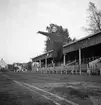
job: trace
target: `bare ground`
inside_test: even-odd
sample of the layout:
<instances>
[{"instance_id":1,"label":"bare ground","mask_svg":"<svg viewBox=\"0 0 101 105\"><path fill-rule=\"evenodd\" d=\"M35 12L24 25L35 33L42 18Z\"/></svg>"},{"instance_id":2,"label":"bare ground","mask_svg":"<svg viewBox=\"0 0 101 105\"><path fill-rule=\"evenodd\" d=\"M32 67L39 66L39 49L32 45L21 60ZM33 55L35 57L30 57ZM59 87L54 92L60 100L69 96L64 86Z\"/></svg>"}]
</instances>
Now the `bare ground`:
<instances>
[{"instance_id":1,"label":"bare ground","mask_svg":"<svg viewBox=\"0 0 101 105\"><path fill-rule=\"evenodd\" d=\"M10 72L6 74L8 75L14 79L18 81L27 83L38 87L45 90L53 93L70 100L79 104L80 105L101 105L101 77L99 76L92 76L80 75L82 76L78 75L70 75L62 74L64 75L58 74L35 74L31 72L23 73L14 73Z\"/></svg>"},{"instance_id":2,"label":"bare ground","mask_svg":"<svg viewBox=\"0 0 101 105\"><path fill-rule=\"evenodd\" d=\"M0 75L0 105L55 105L52 101L48 100L41 96L36 93L34 93L22 87L21 87L12 81L12 80L5 77L1 74Z\"/></svg>"}]
</instances>

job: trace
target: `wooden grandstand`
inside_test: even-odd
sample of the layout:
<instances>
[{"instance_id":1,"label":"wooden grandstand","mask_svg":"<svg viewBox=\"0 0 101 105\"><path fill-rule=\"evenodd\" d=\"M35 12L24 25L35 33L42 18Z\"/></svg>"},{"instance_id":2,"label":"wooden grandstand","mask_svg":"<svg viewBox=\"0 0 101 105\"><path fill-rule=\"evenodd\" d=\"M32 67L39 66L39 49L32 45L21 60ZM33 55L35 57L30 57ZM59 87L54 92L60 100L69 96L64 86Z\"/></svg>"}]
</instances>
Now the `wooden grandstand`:
<instances>
[{"instance_id":1,"label":"wooden grandstand","mask_svg":"<svg viewBox=\"0 0 101 105\"><path fill-rule=\"evenodd\" d=\"M101 65L100 61L94 64L95 66L96 64L96 68L92 66L93 67L89 66L90 61L91 62L97 60L101 57L101 49L100 51L101 45L101 32L91 35L88 36L76 41L63 46L63 59L61 61L57 62L56 61L56 66L54 67L52 63L53 58L52 57L52 52L53 52L52 50L47 53L49 54L45 53L43 54L34 58L32 58L32 62L39 62L41 64L39 70L40 73L64 73L69 74L67 73L75 74L73 73L78 74L83 74L87 73L89 74L93 74L92 70L93 71L97 72L97 74L101 74ZM35 72L37 71L35 70L34 70Z\"/></svg>"}]
</instances>

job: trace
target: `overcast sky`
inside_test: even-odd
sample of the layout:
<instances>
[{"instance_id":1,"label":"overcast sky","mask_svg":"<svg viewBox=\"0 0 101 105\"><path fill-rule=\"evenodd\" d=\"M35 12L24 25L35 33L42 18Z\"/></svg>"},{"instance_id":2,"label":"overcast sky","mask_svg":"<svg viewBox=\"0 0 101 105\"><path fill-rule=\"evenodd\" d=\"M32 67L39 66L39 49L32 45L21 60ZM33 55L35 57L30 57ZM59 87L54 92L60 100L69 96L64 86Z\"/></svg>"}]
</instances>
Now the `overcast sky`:
<instances>
[{"instance_id":1,"label":"overcast sky","mask_svg":"<svg viewBox=\"0 0 101 105\"><path fill-rule=\"evenodd\" d=\"M68 28L70 35L70 37L74 38L74 37L78 39L83 37L87 35L82 29L83 26L86 26L87 9L88 7L89 0L4 0L0 0L0 59L3 58L7 63L20 62L27 62L32 58L43 53L44 52L45 44L46 37L41 35L42 34L37 34L37 31L41 30L42 31L46 31L46 26L47 26L51 23L61 25L65 28ZM101 0L90 0L91 2L95 3L98 8L100 8L101 6Z\"/></svg>"}]
</instances>

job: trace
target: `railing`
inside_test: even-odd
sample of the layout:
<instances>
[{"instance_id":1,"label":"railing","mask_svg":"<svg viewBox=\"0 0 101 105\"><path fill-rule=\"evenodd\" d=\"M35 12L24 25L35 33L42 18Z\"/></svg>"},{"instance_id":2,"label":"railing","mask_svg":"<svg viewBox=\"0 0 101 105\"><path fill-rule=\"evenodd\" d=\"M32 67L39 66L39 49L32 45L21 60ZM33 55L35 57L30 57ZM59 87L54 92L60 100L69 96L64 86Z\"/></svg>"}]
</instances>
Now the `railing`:
<instances>
[{"instance_id":1,"label":"railing","mask_svg":"<svg viewBox=\"0 0 101 105\"><path fill-rule=\"evenodd\" d=\"M38 73L42 73L55 74L79 74L80 72L80 66L81 68L81 74L90 74L95 71L95 72L101 69L101 64L96 66L96 68L94 67L89 67L88 64L81 64L81 66L77 65L68 65L70 66L65 65L53 67L49 67L45 68L46 67L40 68L39 67Z\"/></svg>"},{"instance_id":2,"label":"railing","mask_svg":"<svg viewBox=\"0 0 101 105\"><path fill-rule=\"evenodd\" d=\"M79 65L72 65L66 66L68 65L61 65L63 66L50 67L44 68L46 67L40 68L39 67L39 71L42 73L67 73L65 74L69 73L73 73L71 74L75 73L79 73L80 68ZM87 64L82 64L81 67L82 72L87 72Z\"/></svg>"}]
</instances>

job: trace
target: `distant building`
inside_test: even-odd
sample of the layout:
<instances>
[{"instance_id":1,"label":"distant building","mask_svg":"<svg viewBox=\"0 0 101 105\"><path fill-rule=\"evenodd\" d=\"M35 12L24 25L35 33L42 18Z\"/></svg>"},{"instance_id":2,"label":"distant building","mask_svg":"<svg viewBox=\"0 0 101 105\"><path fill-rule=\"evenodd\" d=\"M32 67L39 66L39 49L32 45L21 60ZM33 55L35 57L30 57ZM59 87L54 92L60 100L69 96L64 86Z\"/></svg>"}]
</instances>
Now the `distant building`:
<instances>
[{"instance_id":1,"label":"distant building","mask_svg":"<svg viewBox=\"0 0 101 105\"><path fill-rule=\"evenodd\" d=\"M2 59L0 61L0 70L3 69L7 69L8 67L7 63Z\"/></svg>"}]
</instances>

